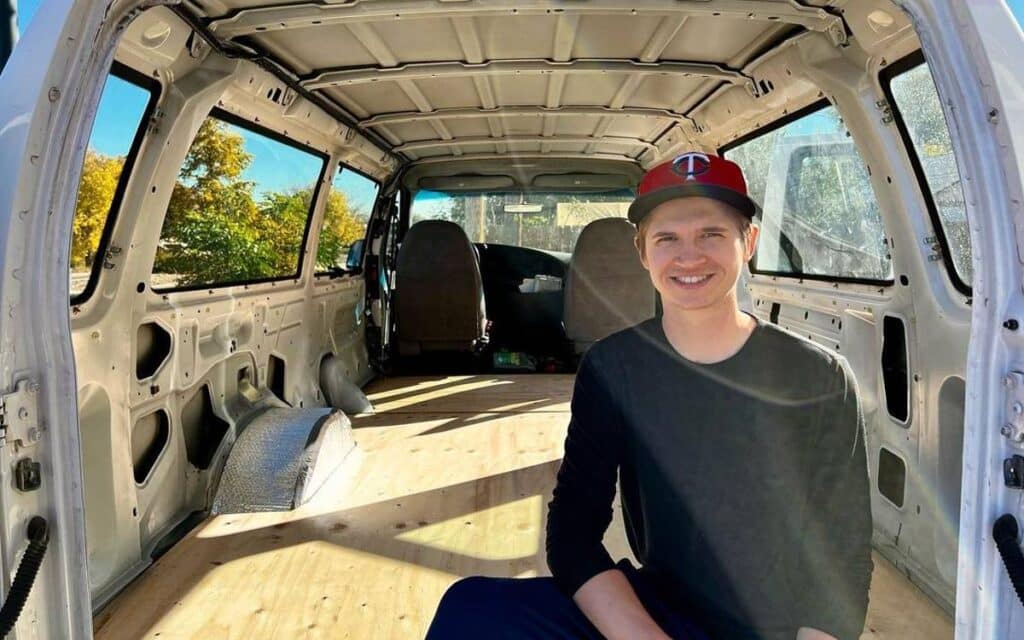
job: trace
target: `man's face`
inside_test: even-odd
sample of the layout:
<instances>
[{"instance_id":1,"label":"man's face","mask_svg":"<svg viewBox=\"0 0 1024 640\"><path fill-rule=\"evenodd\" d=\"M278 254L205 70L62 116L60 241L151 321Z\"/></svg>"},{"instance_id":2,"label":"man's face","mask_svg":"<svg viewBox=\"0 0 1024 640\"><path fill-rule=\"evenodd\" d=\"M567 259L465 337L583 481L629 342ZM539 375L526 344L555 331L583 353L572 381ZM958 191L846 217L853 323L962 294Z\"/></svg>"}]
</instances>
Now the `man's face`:
<instances>
[{"instance_id":1,"label":"man's face","mask_svg":"<svg viewBox=\"0 0 1024 640\"><path fill-rule=\"evenodd\" d=\"M745 237L740 230L739 213L717 200L701 197L689 197L671 200L660 205L650 212L643 228L644 239L641 259L665 305L684 310L698 310L722 304L735 304L735 289L742 267L752 257L759 229L752 225Z\"/></svg>"}]
</instances>

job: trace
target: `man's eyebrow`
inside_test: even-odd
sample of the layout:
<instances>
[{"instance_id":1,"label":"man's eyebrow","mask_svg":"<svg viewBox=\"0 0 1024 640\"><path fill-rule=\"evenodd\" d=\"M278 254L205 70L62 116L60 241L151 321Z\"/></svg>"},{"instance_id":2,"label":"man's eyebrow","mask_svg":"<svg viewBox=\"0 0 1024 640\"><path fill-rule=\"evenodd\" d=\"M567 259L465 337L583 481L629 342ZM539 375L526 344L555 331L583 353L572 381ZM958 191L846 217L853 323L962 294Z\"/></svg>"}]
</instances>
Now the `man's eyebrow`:
<instances>
[{"instance_id":1,"label":"man's eyebrow","mask_svg":"<svg viewBox=\"0 0 1024 640\"><path fill-rule=\"evenodd\" d=\"M724 226L713 225L713 226L702 227L702 231L726 231L729 229Z\"/></svg>"}]
</instances>

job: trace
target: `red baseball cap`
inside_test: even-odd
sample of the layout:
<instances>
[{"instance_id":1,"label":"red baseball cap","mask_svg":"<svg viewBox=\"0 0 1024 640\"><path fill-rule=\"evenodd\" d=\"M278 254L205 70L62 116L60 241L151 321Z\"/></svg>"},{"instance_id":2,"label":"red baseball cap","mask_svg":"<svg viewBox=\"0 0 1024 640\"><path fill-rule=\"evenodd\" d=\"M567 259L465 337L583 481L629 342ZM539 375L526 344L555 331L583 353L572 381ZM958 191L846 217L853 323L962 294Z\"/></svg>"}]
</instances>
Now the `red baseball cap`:
<instances>
[{"instance_id":1,"label":"red baseball cap","mask_svg":"<svg viewBox=\"0 0 1024 640\"><path fill-rule=\"evenodd\" d=\"M760 207L748 196L746 182L741 169L737 164L721 157L697 152L687 152L654 167L644 175L639 185L637 196L628 211L628 219L636 225L652 210L661 204L672 199L698 196L712 198L732 206L751 219L760 212Z\"/></svg>"}]
</instances>

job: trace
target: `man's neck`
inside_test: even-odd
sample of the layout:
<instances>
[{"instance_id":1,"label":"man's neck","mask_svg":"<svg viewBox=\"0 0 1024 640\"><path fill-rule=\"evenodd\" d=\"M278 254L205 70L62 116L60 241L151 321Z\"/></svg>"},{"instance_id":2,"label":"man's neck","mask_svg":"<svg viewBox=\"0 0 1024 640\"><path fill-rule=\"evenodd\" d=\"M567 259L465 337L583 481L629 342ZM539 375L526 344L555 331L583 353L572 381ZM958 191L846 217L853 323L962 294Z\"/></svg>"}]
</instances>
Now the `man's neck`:
<instances>
[{"instance_id":1,"label":"man's neck","mask_svg":"<svg viewBox=\"0 0 1024 640\"><path fill-rule=\"evenodd\" d=\"M707 364L723 361L734 355L741 349L756 327L757 321L751 316L741 311L738 306L734 297L718 305L702 309L691 309L685 310L666 305L662 319L663 330L669 342L678 353L690 361Z\"/></svg>"}]
</instances>

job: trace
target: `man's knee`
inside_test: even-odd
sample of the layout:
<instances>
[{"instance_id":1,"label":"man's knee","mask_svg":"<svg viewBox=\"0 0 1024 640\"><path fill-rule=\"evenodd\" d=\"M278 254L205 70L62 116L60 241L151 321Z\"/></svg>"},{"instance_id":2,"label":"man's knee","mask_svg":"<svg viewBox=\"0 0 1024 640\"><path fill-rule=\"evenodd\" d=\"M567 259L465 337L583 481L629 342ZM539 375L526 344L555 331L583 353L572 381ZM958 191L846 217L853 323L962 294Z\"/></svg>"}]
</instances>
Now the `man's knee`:
<instances>
[{"instance_id":1,"label":"man's knee","mask_svg":"<svg viewBox=\"0 0 1024 640\"><path fill-rule=\"evenodd\" d=\"M504 603L500 595L503 582L499 579L475 576L461 579L449 587L440 601L431 626L432 631L460 628L466 630L494 620L495 609Z\"/></svg>"},{"instance_id":2,"label":"man's knee","mask_svg":"<svg viewBox=\"0 0 1024 640\"><path fill-rule=\"evenodd\" d=\"M442 598L440 606L459 608L478 608L482 606L486 606L489 601L493 601L500 584L500 580L481 576L473 576L460 579L450 586Z\"/></svg>"}]
</instances>

